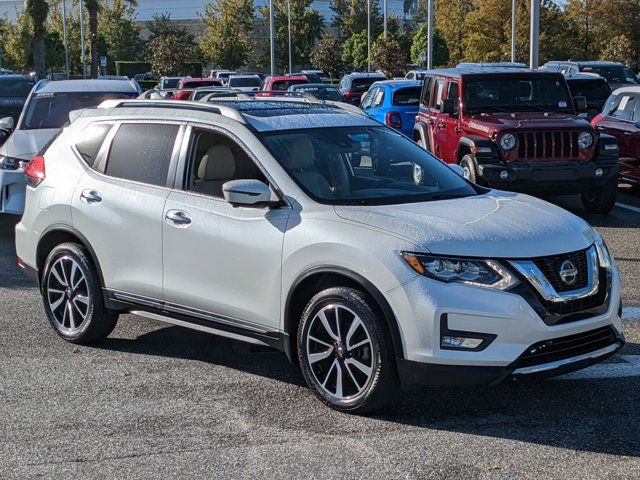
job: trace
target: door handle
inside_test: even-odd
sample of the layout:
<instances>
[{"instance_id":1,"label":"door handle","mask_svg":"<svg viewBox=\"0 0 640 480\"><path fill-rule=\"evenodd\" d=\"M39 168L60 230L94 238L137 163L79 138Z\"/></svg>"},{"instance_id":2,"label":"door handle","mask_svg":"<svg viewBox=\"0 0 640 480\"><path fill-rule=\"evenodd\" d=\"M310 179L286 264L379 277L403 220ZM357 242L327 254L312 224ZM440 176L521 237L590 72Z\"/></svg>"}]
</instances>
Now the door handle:
<instances>
[{"instance_id":1,"label":"door handle","mask_svg":"<svg viewBox=\"0 0 640 480\"><path fill-rule=\"evenodd\" d=\"M624 136L631 136L634 134L631 132L625 131L624 134Z\"/></svg>"},{"instance_id":2,"label":"door handle","mask_svg":"<svg viewBox=\"0 0 640 480\"><path fill-rule=\"evenodd\" d=\"M99 192L98 192L94 190L87 189L87 190L82 191L81 195L80 196L82 202L89 204L96 204L102 202L102 198Z\"/></svg>"},{"instance_id":3,"label":"door handle","mask_svg":"<svg viewBox=\"0 0 640 480\"><path fill-rule=\"evenodd\" d=\"M605 130L605 127L603 126L597 126L596 128L599 130Z\"/></svg>"},{"instance_id":4,"label":"door handle","mask_svg":"<svg viewBox=\"0 0 640 480\"><path fill-rule=\"evenodd\" d=\"M166 213L165 218L169 223L181 228L184 228L188 226L193 222L186 212L181 211L177 210L171 210Z\"/></svg>"}]
</instances>

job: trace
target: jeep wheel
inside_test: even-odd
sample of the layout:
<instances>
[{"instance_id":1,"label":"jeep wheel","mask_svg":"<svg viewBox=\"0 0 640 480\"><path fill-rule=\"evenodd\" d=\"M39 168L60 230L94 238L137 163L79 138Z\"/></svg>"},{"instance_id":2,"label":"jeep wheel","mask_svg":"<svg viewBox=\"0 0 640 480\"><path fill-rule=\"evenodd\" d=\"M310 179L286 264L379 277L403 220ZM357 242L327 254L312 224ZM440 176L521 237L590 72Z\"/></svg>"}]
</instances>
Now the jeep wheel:
<instances>
[{"instance_id":1,"label":"jeep wheel","mask_svg":"<svg viewBox=\"0 0 640 480\"><path fill-rule=\"evenodd\" d=\"M298 354L302 372L307 383L324 403L337 410L354 413L362 413L374 410L389 402L399 387L394 358L393 347L387 326L373 307L372 300L360 291L349 288L339 287L324 290L313 297L303 312L298 334Z\"/></svg>"},{"instance_id":2,"label":"jeep wheel","mask_svg":"<svg viewBox=\"0 0 640 480\"><path fill-rule=\"evenodd\" d=\"M424 149L430 152L430 150L428 146L426 146L421 138L420 138L416 140L417 145L418 145Z\"/></svg>"},{"instance_id":3,"label":"jeep wheel","mask_svg":"<svg viewBox=\"0 0 640 480\"><path fill-rule=\"evenodd\" d=\"M581 197L583 205L588 212L596 214L607 214L611 212L615 206L617 197L618 187L617 179L614 179L601 186L592 188L586 192L582 193Z\"/></svg>"},{"instance_id":4,"label":"jeep wheel","mask_svg":"<svg viewBox=\"0 0 640 480\"><path fill-rule=\"evenodd\" d=\"M460 162L460 166L462 169L464 178L471 182L475 184L479 184L479 179L478 179L476 163L474 157L471 155L465 155Z\"/></svg>"},{"instance_id":5,"label":"jeep wheel","mask_svg":"<svg viewBox=\"0 0 640 480\"><path fill-rule=\"evenodd\" d=\"M118 315L104 307L101 285L95 267L85 249L76 244L66 243L53 248L46 261L41 282L45 311L52 327L58 335L70 342L80 344L87 344L107 337L116 325Z\"/></svg>"}]
</instances>

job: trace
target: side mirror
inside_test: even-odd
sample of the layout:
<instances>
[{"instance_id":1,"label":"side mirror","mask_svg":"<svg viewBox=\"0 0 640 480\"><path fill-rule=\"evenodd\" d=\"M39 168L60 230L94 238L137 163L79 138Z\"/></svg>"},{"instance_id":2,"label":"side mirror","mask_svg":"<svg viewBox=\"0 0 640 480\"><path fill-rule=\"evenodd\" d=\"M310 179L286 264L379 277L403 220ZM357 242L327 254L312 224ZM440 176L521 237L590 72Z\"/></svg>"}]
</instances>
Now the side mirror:
<instances>
[{"instance_id":1,"label":"side mirror","mask_svg":"<svg viewBox=\"0 0 640 480\"><path fill-rule=\"evenodd\" d=\"M447 164L448 167L457 174L463 177L464 177L464 171L462 167L458 164L452 163L451 164Z\"/></svg>"},{"instance_id":2,"label":"side mirror","mask_svg":"<svg viewBox=\"0 0 640 480\"><path fill-rule=\"evenodd\" d=\"M13 118L11 117L7 117L0 119L0 130L8 131L9 132L13 131L15 126L15 122Z\"/></svg>"},{"instance_id":3,"label":"side mirror","mask_svg":"<svg viewBox=\"0 0 640 480\"><path fill-rule=\"evenodd\" d=\"M458 114L456 105L454 99L444 99L442 105L442 113L445 114L452 116L456 116Z\"/></svg>"},{"instance_id":4,"label":"side mirror","mask_svg":"<svg viewBox=\"0 0 640 480\"><path fill-rule=\"evenodd\" d=\"M575 110L578 112L583 112L587 110L587 104L586 97L582 96L578 96L574 97L574 102Z\"/></svg>"},{"instance_id":5,"label":"side mirror","mask_svg":"<svg viewBox=\"0 0 640 480\"><path fill-rule=\"evenodd\" d=\"M8 139L10 135L10 132L4 130L0 130L0 146L2 146Z\"/></svg>"},{"instance_id":6,"label":"side mirror","mask_svg":"<svg viewBox=\"0 0 640 480\"><path fill-rule=\"evenodd\" d=\"M637 128L640 129L640 121L636 121L634 125L636 129Z\"/></svg>"},{"instance_id":7,"label":"side mirror","mask_svg":"<svg viewBox=\"0 0 640 480\"><path fill-rule=\"evenodd\" d=\"M248 206L263 205L272 203L272 192L269 186L258 180L249 179L247 180L236 180L225 182L222 188L224 197L227 202L235 206Z\"/></svg>"}]
</instances>

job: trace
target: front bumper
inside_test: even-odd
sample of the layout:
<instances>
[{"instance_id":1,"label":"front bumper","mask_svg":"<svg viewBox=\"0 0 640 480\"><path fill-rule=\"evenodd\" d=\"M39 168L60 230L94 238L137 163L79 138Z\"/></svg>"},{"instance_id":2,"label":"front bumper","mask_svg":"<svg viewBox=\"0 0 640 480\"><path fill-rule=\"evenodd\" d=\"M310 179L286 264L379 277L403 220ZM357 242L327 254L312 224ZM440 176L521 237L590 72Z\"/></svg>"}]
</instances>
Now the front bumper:
<instances>
[{"instance_id":1,"label":"front bumper","mask_svg":"<svg viewBox=\"0 0 640 480\"><path fill-rule=\"evenodd\" d=\"M609 159L601 159L589 162L539 163L513 163L509 164L479 163L478 168L478 174L485 182L494 187L505 190L533 192L556 194L577 194L585 192L594 187L603 185L618 176L618 162L616 157ZM600 176L596 176L596 172L600 169L604 173ZM500 176L506 174L506 179Z\"/></svg>"},{"instance_id":2,"label":"front bumper","mask_svg":"<svg viewBox=\"0 0 640 480\"><path fill-rule=\"evenodd\" d=\"M16 170L0 170L0 213L19 215L23 214L25 203L26 181L23 169L18 169Z\"/></svg>"}]
</instances>

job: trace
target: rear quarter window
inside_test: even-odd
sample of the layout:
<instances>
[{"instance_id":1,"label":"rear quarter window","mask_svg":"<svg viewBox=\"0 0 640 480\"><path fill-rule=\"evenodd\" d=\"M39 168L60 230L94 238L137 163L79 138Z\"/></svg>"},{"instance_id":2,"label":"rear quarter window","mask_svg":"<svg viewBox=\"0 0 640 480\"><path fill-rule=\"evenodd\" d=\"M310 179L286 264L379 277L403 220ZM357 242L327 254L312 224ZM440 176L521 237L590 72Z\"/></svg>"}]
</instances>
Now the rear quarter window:
<instances>
[{"instance_id":1,"label":"rear quarter window","mask_svg":"<svg viewBox=\"0 0 640 480\"><path fill-rule=\"evenodd\" d=\"M82 140L75 145L76 149L85 163L90 166L93 166L100 150L108 133L112 126L111 124L94 124L96 125L91 125L82 131Z\"/></svg>"}]
</instances>

